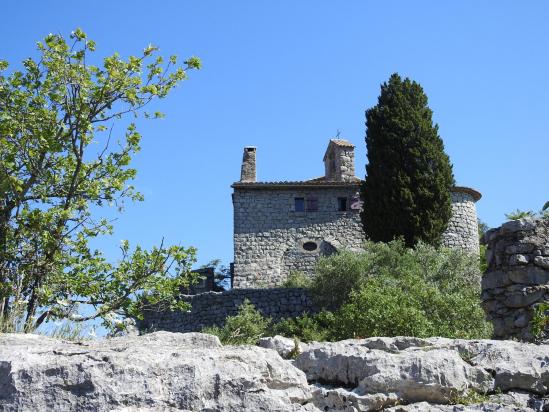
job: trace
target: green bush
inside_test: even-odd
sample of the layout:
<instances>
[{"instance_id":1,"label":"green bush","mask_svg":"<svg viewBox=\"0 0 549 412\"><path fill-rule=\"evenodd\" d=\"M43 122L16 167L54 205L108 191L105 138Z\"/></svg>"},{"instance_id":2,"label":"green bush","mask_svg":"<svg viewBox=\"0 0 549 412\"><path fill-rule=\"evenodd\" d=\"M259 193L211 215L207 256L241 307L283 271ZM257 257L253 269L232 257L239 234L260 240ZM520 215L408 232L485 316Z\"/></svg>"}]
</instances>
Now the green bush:
<instances>
[{"instance_id":1,"label":"green bush","mask_svg":"<svg viewBox=\"0 0 549 412\"><path fill-rule=\"evenodd\" d=\"M537 304L534 308L534 312L533 317L530 323L532 332L537 340L541 340L547 336L548 329L549 325L549 302L544 302Z\"/></svg>"},{"instance_id":2,"label":"green bush","mask_svg":"<svg viewBox=\"0 0 549 412\"><path fill-rule=\"evenodd\" d=\"M283 319L273 325L270 329L270 334L297 338L301 341L307 342L316 341L323 341L330 340L330 333L331 329L328 323L331 323L327 317L334 316L330 313L322 313L317 315L312 315L304 314L298 317Z\"/></svg>"},{"instance_id":3,"label":"green bush","mask_svg":"<svg viewBox=\"0 0 549 412\"><path fill-rule=\"evenodd\" d=\"M289 288L309 288L312 286L312 282L311 278L300 271L291 271L287 279L282 285L282 287Z\"/></svg>"},{"instance_id":4,"label":"green bush","mask_svg":"<svg viewBox=\"0 0 549 412\"><path fill-rule=\"evenodd\" d=\"M511 220L517 220L529 217L535 217L535 213L532 211L524 211L517 209L516 210L509 213L505 214L506 219Z\"/></svg>"},{"instance_id":5,"label":"green bush","mask_svg":"<svg viewBox=\"0 0 549 412\"><path fill-rule=\"evenodd\" d=\"M239 307L237 315L227 317L223 327L214 326L204 328L202 332L218 336L222 343L228 345L242 345L247 344L251 345L256 344L259 339L264 336L270 323L270 319L264 318L261 314L247 298Z\"/></svg>"},{"instance_id":6,"label":"green bush","mask_svg":"<svg viewBox=\"0 0 549 412\"><path fill-rule=\"evenodd\" d=\"M485 338L491 335L490 325L484 320L484 313L480 305L480 276L477 257L457 250L439 249L420 243L413 249L406 248L401 240L387 243L366 243L363 252L355 253L345 252L322 259L319 263L313 287L313 299L333 311L333 321L322 324L330 329L327 333L330 339L342 339L358 337L407 335L420 337L437 336L460 338Z\"/></svg>"},{"instance_id":7,"label":"green bush","mask_svg":"<svg viewBox=\"0 0 549 412\"><path fill-rule=\"evenodd\" d=\"M442 336L452 338L488 338L491 333L490 327L485 321L478 294L470 291L450 291L442 289L418 276L411 275L398 278L387 276L375 276L367 280L359 290L352 292L349 301L334 315L338 321L334 323L336 329L333 333L336 339L355 338L362 338L374 336L414 336L419 337Z\"/></svg>"},{"instance_id":8,"label":"green bush","mask_svg":"<svg viewBox=\"0 0 549 412\"><path fill-rule=\"evenodd\" d=\"M357 289L364 280L375 272L378 260L383 260L382 254L385 250L382 243L373 243L368 243L368 247L365 251L357 253L346 251L320 259L316 267L316 273L313 279L311 289L313 298L319 306L329 309L335 309L342 305L348 297L352 290Z\"/></svg>"}]
</instances>

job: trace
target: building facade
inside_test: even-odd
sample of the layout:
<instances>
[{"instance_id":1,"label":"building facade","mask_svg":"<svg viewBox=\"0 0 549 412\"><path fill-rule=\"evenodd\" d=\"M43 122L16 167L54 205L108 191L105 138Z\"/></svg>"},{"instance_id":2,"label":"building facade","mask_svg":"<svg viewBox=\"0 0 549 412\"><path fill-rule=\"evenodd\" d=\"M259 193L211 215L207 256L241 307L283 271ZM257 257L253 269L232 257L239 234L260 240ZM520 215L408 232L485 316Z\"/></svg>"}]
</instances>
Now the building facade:
<instances>
[{"instance_id":1,"label":"building facade","mask_svg":"<svg viewBox=\"0 0 549 412\"><path fill-rule=\"evenodd\" d=\"M342 139L331 139L324 157L325 177L302 181L258 182L256 176L256 147L245 147L240 181L233 184L234 230L234 255L233 288L263 288L280 286L287 278L291 271L300 271L311 275L318 259L342 249L359 250L365 239L360 218L361 204L359 194L361 180L355 176L354 157L354 145ZM453 215L443 239L445 245L478 253L478 234L475 202L480 198L480 192L464 187L455 187L452 193Z\"/></svg>"}]
</instances>

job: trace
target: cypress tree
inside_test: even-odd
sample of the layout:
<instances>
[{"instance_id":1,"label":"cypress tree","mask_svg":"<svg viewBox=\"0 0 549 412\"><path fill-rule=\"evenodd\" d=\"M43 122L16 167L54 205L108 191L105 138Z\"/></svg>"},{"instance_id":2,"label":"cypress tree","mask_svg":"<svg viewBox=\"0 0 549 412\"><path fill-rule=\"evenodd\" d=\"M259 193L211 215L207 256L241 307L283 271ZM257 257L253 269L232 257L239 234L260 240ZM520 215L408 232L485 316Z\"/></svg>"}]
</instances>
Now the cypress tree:
<instances>
[{"instance_id":1,"label":"cypress tree","mask_svg":"<svg viewBox=\"0 0 549 412\"><path fill-rule=\"evenodd\" d=\"M366 139L368 162L366 169L367 176L360 190L364 205L361 217L366 235L372 240L386 242L402 236L407 246L413 246L420 240L433 245L439 245L441 237L451 216L451 189L454 184L453 170L448 156L444 151L444 145L438 133L438 125L432 123L432 110L428 107L428 100L421 86L407 78L403 80L395 72L387 82L383 83L377 105L366 111Z\"/></svg>"}]
</instances>

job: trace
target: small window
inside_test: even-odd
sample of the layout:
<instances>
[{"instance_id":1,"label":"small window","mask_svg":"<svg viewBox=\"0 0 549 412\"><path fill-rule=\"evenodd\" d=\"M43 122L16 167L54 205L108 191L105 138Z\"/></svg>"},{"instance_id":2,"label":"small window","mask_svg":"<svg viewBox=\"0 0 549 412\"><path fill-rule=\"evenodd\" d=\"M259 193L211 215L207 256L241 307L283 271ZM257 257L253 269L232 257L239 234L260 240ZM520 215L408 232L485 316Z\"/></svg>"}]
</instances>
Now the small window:
<instances>
[{"instance_id":1,"label":"small window","mask_svg":"<svg viewBox=\"0 0 549 412\"><path fill-rule=\"evenodd\" d=\"M304 250L311 252L311 251L315 251L318 247L317 243L312 241L308 241L304 243L303 244L302 246Z\"/></svg>"},{"instance_id":2,"label":"small window","mask_svg":"<svg viewBox=\"0 0 549 412\"><path fill-rule=\"evenodd\" d=\"M348 210L347 205L347 198L345 197L338 197L337 199L338 207L338 211L346 211Z\"/></svg>"},{"instance_id":3,"label":"small window","mask_svg":"<svg viewBox=\"0 0 549 412\"><path fill-rule=\"evenodd\" d=\"M307 197L306 202L306 209L309 213L310 212L318 211L318 198L314 197Z\"/></svg>"},{"instance_id":4,"label":"small window","mask_svg":"<svg viewBox=\"0 0 549 412\"><path fill-rule=\"evenodd\" d=\"M305 199L301 197L298 197L294 198L294 211L297 212L304 212L305 210Z\"/></svg>"}]
</instances>

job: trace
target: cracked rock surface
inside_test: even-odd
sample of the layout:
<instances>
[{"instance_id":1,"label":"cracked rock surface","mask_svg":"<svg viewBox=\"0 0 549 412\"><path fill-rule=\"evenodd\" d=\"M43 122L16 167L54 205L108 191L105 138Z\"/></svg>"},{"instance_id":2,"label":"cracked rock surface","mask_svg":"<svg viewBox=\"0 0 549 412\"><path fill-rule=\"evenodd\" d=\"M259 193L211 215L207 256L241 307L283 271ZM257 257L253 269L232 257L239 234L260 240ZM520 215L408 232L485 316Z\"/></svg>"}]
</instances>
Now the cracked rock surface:
<instances>
[{"instance_id":1,"label":"cracked rock surface","mask_svg":"<svg viewBox=\"0 0 549 412\"><path fill-rule=\"evenodd\" d=\"M318 411L351 412L384 410L398 412L549 411L549 345L537 345L506 341L481 340L475 341L436 338L424 339L404 337L349 340L334 343L316 342L300 346L301 353L294 359L282 359L290 353L295 354L294 341L278 337L261 339L261 346L222 346L216 337L198 333L155 332L147 335L77 343L58 340L36 335L10 334L0 335L0 411L115 411L134 412L157 411Z\"/></svg>"},{"instance_id":2,"label":"cracked rock surface","mask_svg":"<svg viewBox=\"0 0 549 412\"><path fill-rule=\"evenodd\" d=\"M361 340L349 340L331 343L312 343L294 360L294 365L305 372L309 383L317 383L317 389L313 391L315 405L325 411L371 411L385 408L395 411L549 411L549 401L545 400L549 392L549 345L538 345L507 341L483 340L455 340L440 338L425 339L402 337L390 338L373 338ZM463 402L468 405L448 405Z\"/></svg>"},{"instance_id":3,"label":"cracked rock surface","mask_svg":"<svg viewBox=\"0 0 549 412\"><path fill-rule=\"evenodd\" d=\"M224 347L215 336L196 333L182 333L156 332L145 336L118 338L77 344L35 335L12 334L0 335L0 410L7 411L199 411L307 411L301 404L311 398L311 391L303 372L292 366L273 351L252 346Z\"/></svg>"}]
</instances>

